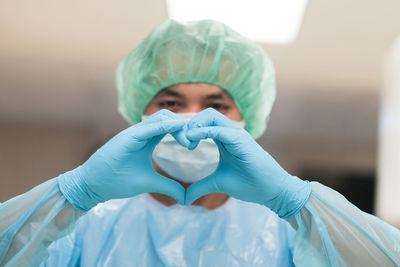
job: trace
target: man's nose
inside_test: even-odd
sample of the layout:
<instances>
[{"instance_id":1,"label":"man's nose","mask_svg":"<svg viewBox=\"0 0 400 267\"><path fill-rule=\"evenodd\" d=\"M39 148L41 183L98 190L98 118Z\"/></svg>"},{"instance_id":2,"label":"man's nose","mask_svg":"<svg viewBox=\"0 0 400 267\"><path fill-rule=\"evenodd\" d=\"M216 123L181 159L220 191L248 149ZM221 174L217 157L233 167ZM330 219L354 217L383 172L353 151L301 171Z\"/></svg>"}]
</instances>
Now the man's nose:
<instances>
[{"instance_id":1,"label":"man's nose","mask_svg":"<svg viewBox=\"0 0 400 267\"><path fill-rule=\"evenodd\" d=\"M181 109L179 113L198 113L204 109L201 105L197 104L193 104L191 105L187 105L185 108Z\"/></svg>"}]
</instances>

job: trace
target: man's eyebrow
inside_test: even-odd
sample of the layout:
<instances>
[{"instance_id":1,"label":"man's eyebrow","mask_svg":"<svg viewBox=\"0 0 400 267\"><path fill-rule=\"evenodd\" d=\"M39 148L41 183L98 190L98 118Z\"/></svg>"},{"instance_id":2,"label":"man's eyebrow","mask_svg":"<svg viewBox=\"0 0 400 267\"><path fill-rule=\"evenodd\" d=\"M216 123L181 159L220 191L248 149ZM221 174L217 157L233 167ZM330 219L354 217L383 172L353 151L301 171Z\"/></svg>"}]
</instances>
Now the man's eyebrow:
<instances>
[{"instance_id":1,"label":"man's eyebrow","mask_svg":"<svg viewBox=\"0 0 400 267\"><path fill-rule=\"evenodd\" d=\"M225 98L225 94L221 92L222 93L211 94L206 96L205 99L210 100L218 100L223 99Z\"/></svg>"},{"instance_id":2,"label":"man's eyebrow","mask_svg":"<svg viewBox=\"0 0 400 267\"><path fill-rule=\"evenodd\" d=\"M185 98L182 95L175 91L169 88L167 88L163 90L157 95L160 96L171 96L181 98Z\"/></svg>"}]
</instances>

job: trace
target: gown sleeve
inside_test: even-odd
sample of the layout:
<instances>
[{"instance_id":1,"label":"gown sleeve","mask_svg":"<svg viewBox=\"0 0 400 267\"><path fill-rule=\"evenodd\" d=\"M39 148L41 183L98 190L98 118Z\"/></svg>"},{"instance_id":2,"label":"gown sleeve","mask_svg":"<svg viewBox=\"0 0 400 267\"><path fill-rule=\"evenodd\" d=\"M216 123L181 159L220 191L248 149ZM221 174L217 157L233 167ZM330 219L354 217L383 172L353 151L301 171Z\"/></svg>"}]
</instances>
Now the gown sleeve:
<instances>
[{"instance_id":1,"label":"gown sleeve","mask_svg":"<svg viewBox=\"0 0 400 267\"><path fill-rule=\"evenodd\" d=\"M296 230L296 234L293 255L295 266L400 266L400 231L394 227L386 223L374 216L362 211L348 201L340 194L334 190L315 182L311 182L312 191L309 199L305 205L298 214L288 219L291 224Z\"/></svg>"},{"instance_id":2,"label":"gown sleeve","mask_svg":"<svg viewBox=\"0 0 400 267\"><path fill-rule=\"evenodd\" d=\"M312 192L308 201L299 213L288 219L296 231L293 253L293 259L296 266L400 266L400 231L371 215L363 212L349 202L337 192L316 182L311 182ZM47 247L54 241L72 232L76 221L84 213L72 207L59 190L56 177L34 188L30 191L14 198L0 205L0 266L37 266L47 258L48 254Z\"/></svg>"},{"instance_id":3,"label":"gown sleeve","mask_svg":"<svg viewBox=\"0 0 400 267\"><path fill-rule=\"evenodd\" d=\"M54 241L72 232L76 221L83 213L72 206L61 193L58 186L56 177L36 187L24 194L20 195L0 204L0 266L39 266L48 256L47 247Z\"/></svg>"}]
</instances>

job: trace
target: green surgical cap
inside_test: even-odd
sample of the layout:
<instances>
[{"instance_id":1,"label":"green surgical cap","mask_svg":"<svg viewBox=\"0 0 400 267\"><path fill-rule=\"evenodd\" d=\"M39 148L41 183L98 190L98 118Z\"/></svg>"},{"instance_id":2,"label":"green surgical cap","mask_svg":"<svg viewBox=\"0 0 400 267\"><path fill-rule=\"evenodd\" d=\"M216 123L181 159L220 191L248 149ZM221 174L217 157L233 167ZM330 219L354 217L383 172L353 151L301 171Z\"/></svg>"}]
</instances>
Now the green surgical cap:
<instances>
[{"instance_id":1,"label":"green surgical cap","mask_svg":"<svg viewBox=\"0 0 400 267\"><path fill-rule=\"evenodd\" d=\"M173 85L183 83L207 83L216 85L225 90L232 96L239 108L246 125L246 130L255 138L261 137L266 128L267 120L276 97L275 74L272 62L263 49L222 23L210 20L183 23L172 20L167 20L156 28L122 60L117 70L118 110L129 123L135 124L141 121L141 117L148 104L159 91Z\"/></svg>"}]
</instances>

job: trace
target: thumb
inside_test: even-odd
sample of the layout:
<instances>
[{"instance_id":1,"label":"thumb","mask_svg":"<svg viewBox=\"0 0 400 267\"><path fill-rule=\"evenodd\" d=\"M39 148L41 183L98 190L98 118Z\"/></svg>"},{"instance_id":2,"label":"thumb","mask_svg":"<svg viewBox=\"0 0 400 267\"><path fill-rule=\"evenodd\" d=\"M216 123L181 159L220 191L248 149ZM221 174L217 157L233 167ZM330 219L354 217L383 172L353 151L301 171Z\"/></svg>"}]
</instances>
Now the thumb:
<instances>
[{"instance_id":1,"label":"thumb","mask_svg":"<svg viewBox=\"0 0 400 267\"><path fill-rule=\"evenodd\" d=\"M205 195L216 192L220 192L216 183L215 179L213 175L211 175L193 184L187 189L186 194L185 205L189 205L199 198Z\"/></svg>"},{"instance_id":2,"label":"thumb","mask_svg":"<svg viewBox=\"0 0 400 267\"><path fill-rule=\"evenodd\" d=\"M185 201L185 190L183 186L177 182L171 179L170 179L158 174L154 174L154 178L156 179L152 179L153 183L152 185L151 192L159 193L170 196L171 197L175 199L179 204L184 205Z\"/></svg>"}]
</instances>

